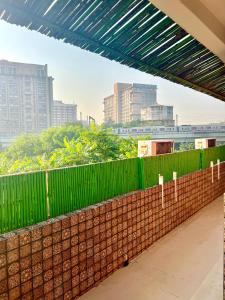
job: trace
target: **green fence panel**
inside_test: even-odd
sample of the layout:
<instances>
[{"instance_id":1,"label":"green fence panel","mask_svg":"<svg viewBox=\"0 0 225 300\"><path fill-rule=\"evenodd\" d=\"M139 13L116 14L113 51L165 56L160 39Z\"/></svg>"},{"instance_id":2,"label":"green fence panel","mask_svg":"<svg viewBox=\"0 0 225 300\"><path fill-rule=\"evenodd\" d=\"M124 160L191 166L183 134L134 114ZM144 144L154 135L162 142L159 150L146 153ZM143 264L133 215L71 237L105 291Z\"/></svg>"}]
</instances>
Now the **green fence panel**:
<instances>
[{"instance_id":1,"label":"green fence panel","mask_svg":"<svg viewBox=\"0 0 225 300\"><path fill-rule=\"evenodd\" d=\"M220 159L221 163L223 161L225 161L225 146L219 146L217 147L208 148L203 150L202 151L202 168L204 169L210 167L210 162L213 161L215 165L217 163L217 159Z\"/></svg>"},{"instance_id":2,"label":"green fence panel","mask_svg":"<svg viewBox=\"0 0 225 300\"><path fill-rule=\"evenodd\" d=\"M167 182L173 179L173 171L177 171L177 178L184 175L195 171L201 168L200 150L192 150L188 151L180 152L164 155L155 156L143 158L144 160L144 164L145 188L150 187L158 184L159 174L164 176L164 182Z\"/></svg>"},{"instance_id":3,"label":"green fence panel","mask_svg":"<svg viewBox=\"0 0 225 300\"><path fill-rule=\"evenodd\" d=\"M47 177L45 172L39 172L5 176L0 176L0 233L7 232L19 228L34 224L47 219L48 215L47 199L46 190L48 190L48 195L50 211L50 217L58 216L111 198L115 196L124 194L128 192L153 186L158 184L158 178L159 174L164 176L164 182L172 180L173 176L173 171L176 171L178 177L210 166L210 160L216 163L218 159L225 162L225 146L221 146L202 150L195 150L175 153L144 158L137 158L66 168L53 170L49 170Z\"/></svg>"},{"instance_id":4,"label":"green fence panel","mask_svg":"<svg viewBox=\"0 0 225 300\"><path fill-rule=\"evenodd\" d=\"M2 233L34 224L47 219L46 206L46 193L45 172L38 172L36 173L30 173L18 175L4 176L0 176L0 233Z\"/></svg>"},{"instance_id":5,"label":"green fence panel","mask_svg":"<svg viewBox=\"0 0 225 300\"><path fill-rule=\"evenodd\" d=\"M130 159L109 162L62 169L49 171L49 182L48 186L49 192L50 216L52 217L69 212L94 204L113 197L119 195L139 189L138 164L138 158Z\"/></svg>"}]
</instances>

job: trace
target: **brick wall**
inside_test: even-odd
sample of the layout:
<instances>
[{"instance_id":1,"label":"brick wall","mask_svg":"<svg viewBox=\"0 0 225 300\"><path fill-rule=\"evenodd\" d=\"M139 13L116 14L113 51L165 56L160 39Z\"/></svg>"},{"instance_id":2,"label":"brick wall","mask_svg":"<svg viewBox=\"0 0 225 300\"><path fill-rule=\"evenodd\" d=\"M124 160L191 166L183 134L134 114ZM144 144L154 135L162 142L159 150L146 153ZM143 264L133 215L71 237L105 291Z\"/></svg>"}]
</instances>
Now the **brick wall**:
<instances>
[{"instance_id":1,"label":"brick wall","mask_svg":"<svg viewBox=\"0 0 225 300\"><path fill-rule=\"evenodd\" d=\"M221 164L221 170L220 179L217 178L217 167L214 167L214 182L212 183L211 169L196 172L181 178L177 180L177 202L175 195L175 188L174 181L164 184L164 210L162 206L162 187L158 186L118 197L70 214L56 218L40 224L0 236L0 300L10 299L74 299L96 285L123 265L126 259L131 260L157 240L177 226L225 191L225 164Z\"/></svg>"}]
</instances>

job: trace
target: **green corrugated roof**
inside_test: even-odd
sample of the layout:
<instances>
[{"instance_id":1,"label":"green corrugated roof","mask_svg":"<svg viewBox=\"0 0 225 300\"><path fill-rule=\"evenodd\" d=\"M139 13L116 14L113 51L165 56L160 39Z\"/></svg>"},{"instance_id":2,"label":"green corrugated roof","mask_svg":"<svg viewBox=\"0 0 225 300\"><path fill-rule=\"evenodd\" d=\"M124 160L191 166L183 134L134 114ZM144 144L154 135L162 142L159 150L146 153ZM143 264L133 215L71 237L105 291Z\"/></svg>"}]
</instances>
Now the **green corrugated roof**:
<instances>
[{"instance_id":1,"label":"green corrugated roof","mask_svg":"<svg viewBox=\"0 0 225 300\"><path fill-rule=\"evenodd\" d=\"M225 68L222 61L160 11L147 0L57 0L0 0L0 18L10 23L20 25L71 44L98 54L144 72L159 76L192 88L218 98L225 101Z\"/></svg>"}]
</instances>

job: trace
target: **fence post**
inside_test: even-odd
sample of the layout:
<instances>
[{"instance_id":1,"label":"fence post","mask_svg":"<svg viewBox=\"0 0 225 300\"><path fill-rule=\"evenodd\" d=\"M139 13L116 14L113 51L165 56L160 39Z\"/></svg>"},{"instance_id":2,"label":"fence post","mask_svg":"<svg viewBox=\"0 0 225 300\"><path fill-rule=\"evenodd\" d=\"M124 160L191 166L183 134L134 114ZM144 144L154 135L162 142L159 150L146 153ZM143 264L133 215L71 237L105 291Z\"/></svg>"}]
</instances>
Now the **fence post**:
<instances>
[{"instance_id":1,"label":"fence post","mask_svg":"<svg viewBox=\"0 0 225 300\"><path fill-rule=\"evenodd\" d=\"M177 198L177 172L175 171L173 171L173 177L174 183L175 197L175 201L176 203L178 199Z\"/></svg>"},{"instance_id":2,"label":"fence post","mask_svg":"<svg viewBox=\"0 0 225 300\"><path fill-rule=\"evenodd\" d=\"M212 184L214 181L214 162L212 161L210 161L211 174L212 180Z\"/></svg>"},{"instance_id":3,"label":"fence post","mask_svg":"<svg viewBox=\"0 0 225 300\"><path fill-rule=\"evenodd\" d=\"M217 168L218 176L217 177L219 181L220 178L220 159L217 159Z\"/></svg>"},{"instance_id":4,"label":"fence post","mask_svg":"<svg viewBox=\"0 0 225 300\"><path fill-rule=\"evenodd\" d=\"M144 170L144 159L139 157L138 160L138 168L139 184L139 188L141 189L145 189L145 185Z\"/></svg>"},{"instance_id":5,"label":"fence post","mask_svg":"<svg viewBox=\"0 0 225 300\"><path fill-rule=\"evenodd\" d=\"M48 170L45 171L46 185L46 203L47 213L47 217L50 218L50 210L49 197L49 193L48 182L49 184L48 177Z\"/></svg>"},{"instance_id":6,"label":"fence post","mask_svg":"<svg viewBox=\"0 0 225 300\"><path fill-rule=\"evenodd\" d=\"M159 174L159 185L161 186L162 198L162 209L166 208L165 207L164 202L164 177L163 176Z\"/></svg>"}]
</instances>

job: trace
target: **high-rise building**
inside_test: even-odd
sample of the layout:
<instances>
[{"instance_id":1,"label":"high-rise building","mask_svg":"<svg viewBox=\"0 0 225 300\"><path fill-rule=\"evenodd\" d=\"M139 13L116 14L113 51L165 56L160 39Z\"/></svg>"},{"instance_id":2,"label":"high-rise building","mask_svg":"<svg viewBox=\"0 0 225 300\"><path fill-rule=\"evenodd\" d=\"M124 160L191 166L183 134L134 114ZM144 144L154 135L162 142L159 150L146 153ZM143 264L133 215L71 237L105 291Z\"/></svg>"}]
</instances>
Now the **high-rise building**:
<instances>
[{"instance_id":1,"label":"high-rise building","mask_svg":"<svg viewBox=\"0 0 225 300\"><path fill-rule=\"evenodd\" d=\"M52 126L56 127L70 123L75 123L77 120L77 105L75 104L67 104L62 102L62 101L55 100L53 101L52 118Z\"/></svg>"},{"instance_id":2,"label":"high-rise building","mask_svg":"<svg viewBox=\"0 0 225 300\"><path fill-rule=\"evenodd\" d=\"M157 89L156 85L141 84L135 83L131 84L123 83L114 83L114 94L104 99L104 119L105 123L125 123L138 120L141 120L141 109L148 106L152 105L157 104L156 97Z\"/></svg>"},{"instance_id":3,"label":"high-rise building","mask_svg":"<svg viewBox=\"0 0 225 300\"><path fill-rule=\"evenodd\" d=\"M132 86L132 84L122 83L115 83L114 86L114 103L113 108L115 113L114 114L116 118L116 121L113 123L122 123L126 122L123 120L123 111L125 106L124 101L124 91Z\"/></svg>"},{"instance_id":4,"label":"high-rise building","mask_svg":"<svg viewBox=\"0 0 225 300\"><path fill-rule=\"evenodd\" d=\"M173 106L169 106L156 104L157 105L153 105L141 109L141 121L150 121L148 120L155 121L161 121L169 123L167 125L173 126L174 125L173 114Z\"/></svg>"},{"instance_id":5,"label":"high-rise building","mask_svg":"<svg viewBox=\"0 0 225 300\"><path fill-rule=\"evenodd\" d=\"M16 136L22 133L40 132L42 130L48 128L51 124L51 114L53 99L53 78L48 76L47 65L26 64L24 63L11 62L4 60L0 60L0 136L5 137Z\"/></svg>"},{"instance_id":6,"label":"high-rise building","mask_svg":"<svg viewBox=\"0 0 225 300\"><path fill-rule=\"evenodd\" d=\"M157 90L157 86L155 85L141 84L133 83L133 84L123 90L122 95L122 101L121 122L124 123L129 123L129 122L141 120L141 109L145 107L147 107L151 105L157 104L156 97Z\"/></svg>"},{"instance_id":7,"label":"high-rise building","mask_svg":"<svg viewBox=\"0 0 225 300\"><path fill-rule=\"evenodd\" d=\"M104 122L107 123L117 123L115 122L116 118L116 111L114 107L115 105L114 95L107 96L109 97L104 98Z\"/></svg>"}]
</instances>

